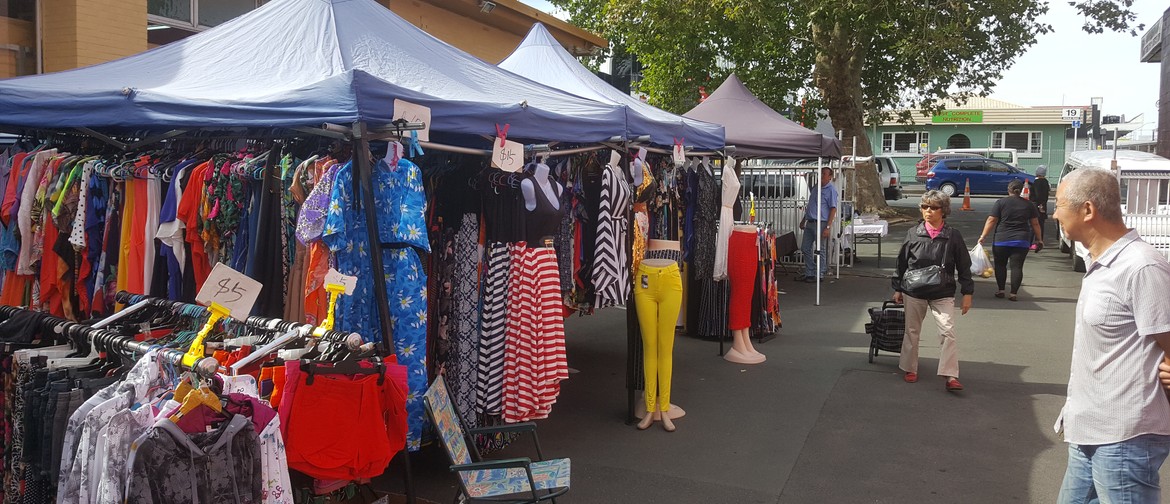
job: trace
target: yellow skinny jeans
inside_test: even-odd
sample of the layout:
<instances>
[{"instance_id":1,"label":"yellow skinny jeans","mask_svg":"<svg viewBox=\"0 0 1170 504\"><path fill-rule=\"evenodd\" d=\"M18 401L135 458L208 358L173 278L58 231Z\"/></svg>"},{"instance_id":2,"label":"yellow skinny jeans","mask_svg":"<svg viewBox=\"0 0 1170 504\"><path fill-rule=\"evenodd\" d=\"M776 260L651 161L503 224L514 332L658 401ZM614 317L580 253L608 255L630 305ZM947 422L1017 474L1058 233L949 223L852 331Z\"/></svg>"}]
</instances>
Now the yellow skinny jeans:
<instances>
[{"instance_id":1,"label":"yellow skinny jeans","mask_svg":"<svg viewBox=\"0 0 1170 504\"><path fill-rule=\"evenodd\" d=\"M642 338L644 358L645 397L648 412L669 411L672 370L672 358L676 324L682 304L682 283L678 264L658 267L647 265L644 261L639 267L635 276L634 297Z\"/></svg>"}]
</instances>

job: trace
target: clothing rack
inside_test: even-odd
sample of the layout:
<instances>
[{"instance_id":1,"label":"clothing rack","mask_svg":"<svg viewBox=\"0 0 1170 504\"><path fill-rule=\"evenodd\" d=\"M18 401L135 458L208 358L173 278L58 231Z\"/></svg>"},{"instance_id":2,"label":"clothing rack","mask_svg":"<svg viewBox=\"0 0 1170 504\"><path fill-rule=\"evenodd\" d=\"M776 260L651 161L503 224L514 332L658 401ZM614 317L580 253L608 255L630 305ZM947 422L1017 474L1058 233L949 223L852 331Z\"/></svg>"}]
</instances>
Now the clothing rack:
<instances>
[{"instance_id":1,"label":"clothing rack","mask_svg":"<svg viewBox=\"0 0 1170 504\"><path fill-rule=\"evenodd\" d=\"M144 355L153 349L158 349L158 355L173 365L193 372L205 378L215 375L219 367L214 358L204 358L189 367L183 364L184 351L161 347L148 342L141 342L127 336L105 329L99 328L57 317L37 311L41 315L40 324L51 324L52 329L64 334L72 334L83 337L91 341L93 345L131 357ZM11 317L17 313L33 311L26 308L7 306L0 306L0 314L7 318Z\"/></svg>"},{"instance_id":2,"label":"clothing rack","mask_svg":"<svg viewBox=\"0 0 1170 504\"><path fill-rule=\"evenodd\" d=\"M316 326L287 320L254 316L249 316L245 318L228 318L223 320L260 330L285 332L300 330L306 334L314 332ZM126 291L119 291L115 296L115 301L123 304L134 305L144 302L154 305L174 309L206 309L202 306L183 302L131 293ZM339 331L329 330L323 332L321 337L329 341L344 341L350 334Z\"/></svg>"}]
</instances>

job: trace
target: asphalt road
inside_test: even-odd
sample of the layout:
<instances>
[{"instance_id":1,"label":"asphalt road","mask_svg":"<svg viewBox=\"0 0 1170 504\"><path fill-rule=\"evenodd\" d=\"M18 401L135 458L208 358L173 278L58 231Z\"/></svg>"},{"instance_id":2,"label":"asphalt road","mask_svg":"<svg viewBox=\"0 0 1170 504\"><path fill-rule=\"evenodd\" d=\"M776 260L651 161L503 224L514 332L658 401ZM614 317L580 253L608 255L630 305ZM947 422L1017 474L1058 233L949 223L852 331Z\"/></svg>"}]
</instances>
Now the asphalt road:
<instances>
[{"instance_id":1,"label":"asphalt road","mask_svg":"<svg viewBox=\"0 0 1170 504\"><path fill-rule=\"evenodd\" d=\"M576 371L564 384L551 418L537 422L545 454L572 458L572 489L560 503L951 503L1054 502L1065 467L1067 447L1051 430L1066 393L1075 303L1082 275L1072 272L1068 256L1057 252L1050 234L1050 248L1028 257L1019 302L993 298L994 280L978 278L973 310L957 320L961 379L967 389L959 394L945 392L942 379L932 376L937 364L938 342L932 320L925 322L918 384L903 383L895 355L880 354L872 364L867 362L866 309L890 297L888 274L908 223L892 226L879 264L875 245L861 244L858 264L824 286L821 306L814 305L813 286L781 278L783 327L777 337L756 347L768 356L766 363L750 366L731 364L717 356L718 342L679 336L675 347L673 401L688 413L676 422L678 430L668 434L657 425L644 432L624 423L625 312L614 309L566 320L569 364ZM413 459L418 496L449 503L455 487L442 451L431 446ZM949 221L972 243L995 199L973 198L974 212L959 212L960 199ZM397 461L378 486L401 493L401 466ZM535 456L528 442L520 441L498 456ZM917 195L894 204L908 209L917 205Z\"/></svg>"}]
</instances>

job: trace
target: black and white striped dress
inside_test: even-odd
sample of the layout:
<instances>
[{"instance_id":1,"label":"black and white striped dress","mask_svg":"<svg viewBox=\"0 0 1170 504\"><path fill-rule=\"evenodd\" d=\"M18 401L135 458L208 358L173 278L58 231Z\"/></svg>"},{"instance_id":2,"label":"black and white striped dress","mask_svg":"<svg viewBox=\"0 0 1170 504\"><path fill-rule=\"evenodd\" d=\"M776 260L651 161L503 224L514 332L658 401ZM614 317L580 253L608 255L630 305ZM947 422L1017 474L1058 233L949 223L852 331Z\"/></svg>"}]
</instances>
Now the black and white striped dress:
<instances>
[{"instance_id":1,"label":"black and white striped dress","mask_svg":"<svg viewBox=\"0 0 1170 504\"><path fill-rule=\"evenodd\" d=\"M596 251L592 279L596 293L595 308L625 305L630 293L629 253L627 242L629 231L629 213L632 202L632 191L628 182L616 167L609 166L603 172L596 241Z\"/></svg>"},{"instance_id":2,"label":"black and white striped dress","mask_svg":"<svg viewBox=\"0 0 1170 504\"><path fill-rule=\"evenodd\" d=\"M507 245L499 242L492 242L488 251L483 296L482 324L478 358L477 393L476 392L477 412L481 414L498 414L502 412L503 383L505 359L506 330L506 310L508 298L508 275L510 264L510 257Z\"/></svg>"}]
</instances>

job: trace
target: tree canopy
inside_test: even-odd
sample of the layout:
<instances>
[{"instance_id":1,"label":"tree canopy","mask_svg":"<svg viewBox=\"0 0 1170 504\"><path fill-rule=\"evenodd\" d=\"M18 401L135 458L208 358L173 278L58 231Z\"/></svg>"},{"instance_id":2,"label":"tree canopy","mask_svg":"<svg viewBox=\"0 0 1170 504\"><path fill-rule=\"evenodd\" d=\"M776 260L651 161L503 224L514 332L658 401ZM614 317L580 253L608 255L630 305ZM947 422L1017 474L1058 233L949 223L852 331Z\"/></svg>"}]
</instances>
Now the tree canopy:
<instances>
[{"instance_id":1,"label":"tree canopy","mask_svg":"<svg viewBox=\"0 0 1170 504\"><path fill-rule=\"evenodd\" d=\"M549 0L570 13L572 22L608 37L612 45L636 56L644 68L636 89L648 95L651 104L680 114L698 103L700 86L712 90L733 70L760 99L777 110L793 109L793 119L811 126L816 110L825 110L845 138L858 137L858 156L872 154L865 126L887 118L893 111L914 109L941 110L944 100L989 95L1006 70L1042 35L1054 29L1039 18L1050 9L1047 2L1036 0L825 0L782 1L766 0ZM1068 2L1086 17L1082 29L1092 34L1107 30L1137 33L1131 0L1085 0ZM859 208L869 210L885 207L875 174L860 178Z\"/></svg>"}]
</instances>

